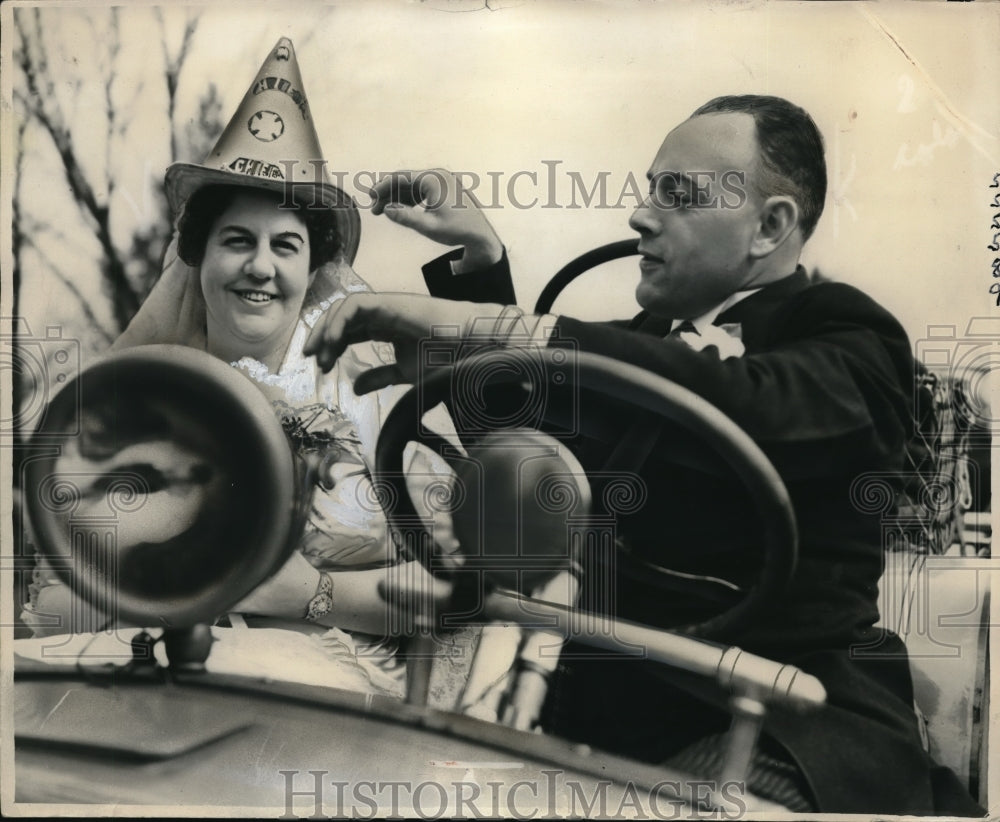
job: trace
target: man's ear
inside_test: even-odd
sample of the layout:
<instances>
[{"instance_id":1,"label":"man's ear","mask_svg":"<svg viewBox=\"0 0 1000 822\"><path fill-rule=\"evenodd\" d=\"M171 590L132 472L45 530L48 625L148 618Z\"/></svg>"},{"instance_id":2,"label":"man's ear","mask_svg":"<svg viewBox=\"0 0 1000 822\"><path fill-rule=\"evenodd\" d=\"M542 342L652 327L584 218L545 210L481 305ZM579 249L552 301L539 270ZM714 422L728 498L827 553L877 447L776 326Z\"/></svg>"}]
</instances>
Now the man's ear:
<instances>
[{"instance_id":1,"label":"man's ear","mask_svg":"<svg viewBox=\"0 0 1000 822\"><path fill-rule=\"evenodd\" d=\"M799 207L793 198L779 195L768 198L761 209L759 225L751 246L751 256L758 258L766 257L780 247L799 226Z\"/></svg>"}]
</instances>

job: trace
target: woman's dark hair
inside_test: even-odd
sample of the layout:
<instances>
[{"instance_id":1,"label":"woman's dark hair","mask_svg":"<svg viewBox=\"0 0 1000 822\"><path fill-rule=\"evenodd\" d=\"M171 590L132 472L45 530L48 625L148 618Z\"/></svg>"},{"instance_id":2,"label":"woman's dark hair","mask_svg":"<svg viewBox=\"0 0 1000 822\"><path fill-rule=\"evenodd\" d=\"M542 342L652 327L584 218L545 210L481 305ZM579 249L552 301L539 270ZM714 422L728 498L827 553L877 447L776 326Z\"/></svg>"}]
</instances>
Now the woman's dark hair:
<instances>
[{"instance_id":1,"label":"woman's dark hair","mask_svg":"<svg viewBox=\"0 0 1000 822\"><path fill-rule=\"evenodd\" d=\"M243 186L217 184L200 188L188 198L178 224L178 255L187 265L198 266L202 263L209 234L215 222L239 194L248 193L273 198L276 208L285 201L281 192ZM305 223L309 238L310 253L309 270L313 271L320 266L334 259L341 247L333 210L326 208L309 208L302 204L297 204L292 207Z\"/></svg>"},{"instance_id":2,"label":"woman's dark hair","mask_svg":"<svg viewBox=\"0 0 1000 822\"><path fill-rule=\"evenodd\" d=\"M812 118L801 108L782 98L763 95L736 95L715 98L697 109L691 116L726 112L745 113L754 117L757 141L760 149L761 166L756 177L758 192L763 196L785 195L794 198L800 209L799 225L805 240L811 235L823 210L827 186L827 179L822 136Z\"/></svg>"}]
</instances>

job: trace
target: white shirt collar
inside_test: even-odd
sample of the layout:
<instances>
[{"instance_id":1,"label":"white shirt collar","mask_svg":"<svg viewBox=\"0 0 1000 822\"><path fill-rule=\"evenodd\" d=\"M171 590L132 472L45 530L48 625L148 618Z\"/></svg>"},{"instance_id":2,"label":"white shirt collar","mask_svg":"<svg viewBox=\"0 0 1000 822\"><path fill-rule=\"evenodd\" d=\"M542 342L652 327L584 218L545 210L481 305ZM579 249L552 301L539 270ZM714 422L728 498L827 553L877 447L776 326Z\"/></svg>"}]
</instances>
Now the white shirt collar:
<instances>
[{"instance_id":1,"label":"white shirt collar","mask_svg":"<svg viewBox=\"0 0 1000 822\"><path fill-rule=\"evenodd\" d=\"M761 290L761 288L756 288L736 292L732 294L719 304L702 315L690 321L699 334L704 334L706 328L712 325L718 316L741 301ZM672 320L671 332L686 321L680 319Z\"/></svg>"}]
</instances>

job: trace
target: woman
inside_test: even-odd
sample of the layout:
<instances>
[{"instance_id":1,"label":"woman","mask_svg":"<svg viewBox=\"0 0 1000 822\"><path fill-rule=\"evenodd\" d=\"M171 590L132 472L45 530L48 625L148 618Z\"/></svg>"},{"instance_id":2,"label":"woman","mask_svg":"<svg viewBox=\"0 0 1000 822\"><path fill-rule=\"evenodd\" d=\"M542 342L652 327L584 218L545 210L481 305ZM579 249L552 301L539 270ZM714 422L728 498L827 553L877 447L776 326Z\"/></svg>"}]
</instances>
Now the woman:
<instances>
[{"instance_id":1,"label":"woman","mask_svg":"<svg viewBox=\"0 0 1000 822\"><path fill-rule=\"evenodd\" d=\"M382 421L401 391L395 389L359 397L353 392L353 380L364 370L393 362L390 348L372 343L357 346L326 376L301 351L311 328L326 308L353 292L369 290L349 267L358 244L359 218L353 202L316 169L321 154L290 41L282 37L272 51L219 142L204 164L174 164L166 174L167 195L177 220L177 240L168 250L162 277L114 348L169 342L203 349L239 369L265 392L298 452L335 447L339 453L332 469L333 489L317 488L300 546L283 568L244 599L234 610L289 621L298 628L313 622L327 648L339 658L360 659L374 690L400 693L402 680L390 646L377 638L387 635L386 610L375 588L396 557L368 474ZM68 614L80 605L42 567L36 576L25 620L38 626L42 614ZM448 473L443 461L431 465L428 451L409 452L409 469L426 478Z\"/></svg>"}]
</instances>

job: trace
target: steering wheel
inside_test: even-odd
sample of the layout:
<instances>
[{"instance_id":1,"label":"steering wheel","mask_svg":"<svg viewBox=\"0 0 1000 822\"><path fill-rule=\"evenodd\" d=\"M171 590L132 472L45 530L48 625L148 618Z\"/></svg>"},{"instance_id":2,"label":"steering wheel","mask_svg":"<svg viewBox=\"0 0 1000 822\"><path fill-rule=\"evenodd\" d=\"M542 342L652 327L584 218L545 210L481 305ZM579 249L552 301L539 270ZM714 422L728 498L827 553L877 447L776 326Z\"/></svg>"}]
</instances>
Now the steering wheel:
<instances>
[{"instance_id":1,"label":"steering wheel","mask_svg":"<svg viewBox=\"0 0 1000 822\"><path fill-rule=\"evenodd\" d=\"M537 299L533 314L548 314L558 295L576 278L591 268L618 259L638 254L639 237L604 244L573 259L564 266L550 279Z\"/></svg>"},{"instance_id":2,"label":"steering wheel","mask_svg":"<svg viewBox=\"0 0 1000 822\"><path fill-rule=\"evenodd\" d=\"M785 485L769 460L744 431L715 407L689 390L641 368L599 355L556 349L500 349L474 355L430 373L399 400L386 419L378 442L374 480L393 503L385 506L391 532L401 550L421 562L429 570L449 575L448 557L435 547L408 494L403 468L403 450L408 442L420 442L436 451L449 445L443 438L422 428L422 415L439 403L447 402L456 418L455 403L482 403L482 388L502 387L507 392L527 388L529 398L543 396L550 385L566 384L568 371L574 387L626 403L637 413L638 421L619 438L617 471L639 471L659 427L672 422L701 437L742 483L759 513L763 534L763 555L761 573L745 597L723 612L704 621L670 629L702 637L713 637L749 619L785 588L794 573L797 555L797 530L792 506ZM580 431L585 435L608 434L589 425L588 414L581 414ZM510 427L510 415L496 427Z\"/></svg>"}]
</instances>

